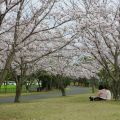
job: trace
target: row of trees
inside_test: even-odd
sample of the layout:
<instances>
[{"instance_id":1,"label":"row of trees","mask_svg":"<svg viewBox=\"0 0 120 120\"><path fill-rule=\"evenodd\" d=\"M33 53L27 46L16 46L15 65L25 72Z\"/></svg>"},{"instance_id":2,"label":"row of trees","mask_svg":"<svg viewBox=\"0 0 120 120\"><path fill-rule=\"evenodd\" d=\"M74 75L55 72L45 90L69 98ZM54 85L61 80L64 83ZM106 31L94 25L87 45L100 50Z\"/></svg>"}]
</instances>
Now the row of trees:
<instances>
[{"instance_id":1,"label":"row of trees","mask_svg":"<svg viewBox=\"0 0 120 120\"><path fill-rule=\"evenodd\" d=\"M14 74L16 83L16 93L15 102L19 102L19 97L21 93L23 82L28 71L30 74L31 66L35 64L34 63L39 61L42 58L61 49L71 42L73 39L74 35L66 34L66 29L69 28L65 25L71 20L71 18L65 11L65 9L59 4L62 4L61 1L51 0L44 0L46 1L39 0L35 1L31 0L3 0L1 1L0 2L0 53L1 51L0 58L1 66L0 80L0 84L2 84L5 80L9 71L13 71L12 73ZM18 74L20 77L19 79L17 76Z\"/></svg>"},{"instance_id":2,"label":"row of trees","mask_svg":"<svg viewBox=\"0 0 120 120\"><path fill-rule=\"evenodd\" d=\"M67 2L62 0L59 1L55 0L39 0L35 1L29 0L2 0L0 3L0 66L1 70L0 77L0 84L2 84L7 76L9 70L13 71L13 74L21 76L19 80L16 78L17 87L16 88L16 97L15 102L19 101L18 99L20 95L23 82L25 79L26 75L33 73L40 69L56 74L60 74L62 76L74 76L83 78L86 77L87 79L100 77L97 73L101 72L102 68L104 70L104 74L107 74L109 83L112 87L113 94L115 99L119 99L120 93L120 29L120 5L119 0L113 0L115 1L107 0L68 0Z\"/></svg>"},{"instance_id":3,"label":"row of trees","mask_svg":"<svg viewBox=\"0 0 120 120\"><path fill-rule=\"evenodd\" d=\"M40 91L45 91L43 90L47 91L55 89L59 89L61 91L62 95L62 96L66 96L65 89L73 80L74 79L68 76L63 76L59 74L54 75L54 74L46 72L48 71L42 70L38 70L30 74L25 76L24 81L23 80L21 85L23 86L24 84L24 86L28 92L31 92L32 88L33 87L34 87L33 89L39 92ZM7 81L5 81L6 83L10 81L15 81L17 80L15 79L20 80L20 78L21 76L16 75L18 74L13 73L10 71L9 70L7 78L10 78L5 80Z\"/></svg>"}]
</instances>

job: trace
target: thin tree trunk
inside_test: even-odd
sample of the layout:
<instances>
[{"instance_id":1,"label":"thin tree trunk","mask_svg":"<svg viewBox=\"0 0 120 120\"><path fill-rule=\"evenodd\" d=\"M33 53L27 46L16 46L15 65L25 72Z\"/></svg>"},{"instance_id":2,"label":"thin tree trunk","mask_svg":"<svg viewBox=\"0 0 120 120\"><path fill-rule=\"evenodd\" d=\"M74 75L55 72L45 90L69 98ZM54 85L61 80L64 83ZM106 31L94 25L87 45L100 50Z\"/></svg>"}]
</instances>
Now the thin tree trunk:
<instances>
[{"instance_id":1,"label":"thin tree trunk","mask_svg":"<svg viewBox=\"0 0 120 120\"><path fill-rule=\"evenodd\" d=\"M65 88L64 87L60 87L60 88L62 95L62 96L66 96Z\"/></svg>"},{"instance_id":2,"label":"thin tree trunk","mask_svg":"<svg viewBox=\"0 0 120 120\"><path fill-rule=\"evenodd\" d=\"M95 93L95 79L93 77L92 82L92 93Z\"/></svg>"},{"instance_id":3,"label":"thin tree trunk","mask_svg":"<svg viewBox=\"0 0 120 120\"><path fill-rule=\"evenodd\" d=\"M13 60L13 57L15 53L14 52L14 47L13 47L8 56L6 61L4 69L1 71L0 76L0 85L4 82L6 77L8 73L8 71L10 68L11 64Z\"/></svg>"},{"instance_id":4,"label":"thin tree trunk","mask_svg":"<svg viewBox=\"0 0 120 120\"><path fill-rule=\"evenodd\" d=\"M58 76L58 85L60 90L62 94L62 96L66 96L65 88L63 80L60 78L63 76Z\"/></svg>"},{"instance_id":5,"label":"thin tree trunk","mask_svg":"<svg viewBox=\"0 0 120 120\"><path fill-rule=\"evenodd\" d=\"M113 81L112 86L113 97L115 100L119 100L120 96L120 85L119 81Z\"/></svg>"},{"instance_id":6,"label":"thin tree trunk","mask_svg":"<svg viewBox=\"0 0 120 120\"><path fill-rule=\"evenodd\" d=\"M20 102L20 100L22 89L23 81L25 78L24 79L26 72L26 65L24 66L23 62L23 58L21 56L21 64L20 68L21 72L20 78L16 78L16 93L14 102L18 102L16 103Z\"/></svg>"}]
</instances>

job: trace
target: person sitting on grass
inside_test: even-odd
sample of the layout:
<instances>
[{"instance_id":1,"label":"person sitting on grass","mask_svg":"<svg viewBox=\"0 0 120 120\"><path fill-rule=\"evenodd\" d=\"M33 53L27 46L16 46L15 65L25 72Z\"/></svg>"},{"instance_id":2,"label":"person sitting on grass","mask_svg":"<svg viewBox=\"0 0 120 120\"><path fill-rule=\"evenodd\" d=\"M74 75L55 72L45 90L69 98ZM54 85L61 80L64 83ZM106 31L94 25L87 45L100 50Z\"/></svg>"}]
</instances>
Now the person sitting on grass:
<instances>
[{"instance_id":1,"label":"person sitting on grass","mask_svg":"<svg viewBox=\"0 0 120 120\"><path fill-rule=\"evenodd\" d=\"M111 100L112 97L111 92L106 85L104 88L106 90L107 96L106 100Z\"/></svg>"},{"instance_id":2,"label":"person sitting on grass","mask_svg":"<svg viewBox=\"0 0 120 120\"><path fill-rule=\"evenodd\" d=\"M99 89L97 94L98 95L94 97L92 96L89 97L90 101L98 101L107 100L107 94L108 94L106 90L107 89L103 89L105 88L101 85L100 84Z\"/></svg>"}]
</instances>

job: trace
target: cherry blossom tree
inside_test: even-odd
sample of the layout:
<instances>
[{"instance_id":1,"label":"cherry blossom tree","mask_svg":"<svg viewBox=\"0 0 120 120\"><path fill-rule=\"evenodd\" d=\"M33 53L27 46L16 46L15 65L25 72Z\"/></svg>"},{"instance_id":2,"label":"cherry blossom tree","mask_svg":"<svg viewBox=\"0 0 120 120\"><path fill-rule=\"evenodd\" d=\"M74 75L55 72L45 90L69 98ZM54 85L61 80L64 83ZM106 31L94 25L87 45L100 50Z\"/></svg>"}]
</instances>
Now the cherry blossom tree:
<instances>
[{"instance_id":1,"label":"cherry blossom tree","mask_svg":"<svg viewBox=\"0 0 120 120\"><path fill-rule=\"evenodd\" d=\"M67 36L63 36L63 32L60 32L60 28L59 30L55 29L57 30L53 30L52 32L46 33L46 36L40 35L41 34L37 35L36 36L35 40L33 36L33 38L31 38L32 43L31 41L28 45L25 44L19 45L18 49L15 53L13 61L11 65L12 69L17 72L15 73L20 76L19 79L15 79L16 83L16 93L15 102L19 102L19 99L21 94L22 86L25 82L26 79L25 78L27 73L32 73L33 71L31 71L31 67L29 68L30 65L34 66L34 71L37 71L35 70L40 69L44 70L44 69L49 67L49 64L47 64L47 59L49 55L55 53L55 52L59 52L61 50L69 44L74 40L75 35L70 36L70 35L66 37ZM42 37L41 39L39 38ZM32 72L29 72L30 71Z\"/></svg>"},{"instance_id":2,"label":"cherry blossom tree","mask_svg":"<svg viewBox=\"0 0 120 120\"><path fill-rule=\"evenodd\" d=\"M109 76L111 81L110 82L112 87L112 91L115 99L119 99L120 93L120 65L119 61L120 57L120 33L119 29L120 23L120 5L118 0L113 1L107 0L87 0L81 1L81 0L78 2L82 4L75 4L74 7L79 9L78 10L78 11L82 11L82 17L83 19L81 21L77 20L76 23L78 25L76 28L76 29L80 34L80 38L79 38L86 50L87 51L85 52L90 54L97 60L98 64L102 66L107 72Z\"/></svg>"},{"instance_id":3,"label":"cherry blossom tree","mask_svg":"<svg viewBox=\"0 0 120 120\"><path fill-rule=\"evenodd\" d=\"M29 48L29 44L35 46L34 44L36 44L40 47L44 47L41 49L46 49L44 45L46 44L52 47L50 49L43 53L42 51L39 51L43 54L39 56L29 61L29 62L33 62L39 60L41 57L46 56L60 49L61 49L68 44L69 44L70 41L63 41L63 43L59 45L57 41L59 37L60 38L63 38L65 34L66 30L65 23L66 23L72 20L71 19L69 15L62 10L64 9L60 7L59 4L62 1L51 0L39 1L41 0L36 1L28 0L20 0L16 3L14 0L12 1L6 0L4 3L4 1L0 3L1 7L1 25L0 34L1 44L0 42L1 50L1 57L0 59L2 64L1 69L2 70L0 76L0 85L4 81L7 74L8 69L10 68L11 64L15 58L16 54L20 51L25 51L24 49L25 47L25 50L27 45ZM58 44L54 48L53 43L49 43L54 40L54 43ZM60 28L59 32L57 32L58 30L56 29Z\"/></svg>"}]
</instances>

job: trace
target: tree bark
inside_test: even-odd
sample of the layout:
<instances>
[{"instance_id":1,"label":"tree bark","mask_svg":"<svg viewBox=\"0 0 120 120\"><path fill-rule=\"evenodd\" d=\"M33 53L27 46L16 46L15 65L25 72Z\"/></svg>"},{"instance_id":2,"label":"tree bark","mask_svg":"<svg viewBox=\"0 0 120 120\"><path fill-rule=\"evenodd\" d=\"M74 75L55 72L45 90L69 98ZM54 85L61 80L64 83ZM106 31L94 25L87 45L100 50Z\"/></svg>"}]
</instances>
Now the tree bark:
<instances>
[{"instance_id":1,"label":"tree bark","mask_svg":"<svg viewBox=\"0 0 120 120\"><path fill-rule=\"evenodd\" d=\"M60 87L60 88L62 95L62 96L66 96L65 88L64 87Z\"/></svg>"},{"instance_id":2,"label":"tree bark","mask_svg":"<svg viewBox=\"0 0 120 120\"><path fill-rule=\"evenodd\" d=\"M17 103L21 102L20 101L21 93L22 89L22 85L19 83L17 83L16 86L16 93L14 102Z\"/></svg>"},{"instance_id":3,"label":"tree bark","mask_svg":"<svg viewBox=\"0 0 120 120\"><path fill-rule=\"evenodd\" d=\"M6 77L8 73L8 71L10 68L11 64L13 60L13 57L15 53L13 52L14 50L13 49L15 48L13 48L10 53L8 57L7 58L6 63L4 68L0 74L0 85L4 82Z\"/></svg>"},{"instance_id":4,"label":"tree bark","mask_svg":"<svg viewBox=\"0 0 120 120\"><path fill-rule=\"evenodd\" d=\"M118 81L114 81L113 80L112 85L111 89L112 88L113 97L115 100L119 100L120 98L120 82Z\"/></svg>"}]
</instances>

